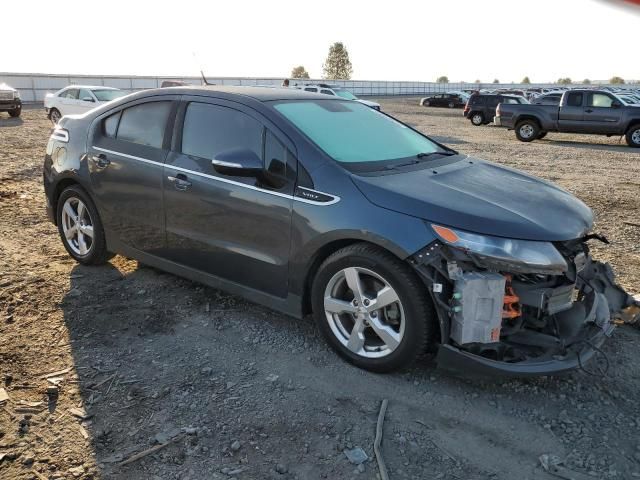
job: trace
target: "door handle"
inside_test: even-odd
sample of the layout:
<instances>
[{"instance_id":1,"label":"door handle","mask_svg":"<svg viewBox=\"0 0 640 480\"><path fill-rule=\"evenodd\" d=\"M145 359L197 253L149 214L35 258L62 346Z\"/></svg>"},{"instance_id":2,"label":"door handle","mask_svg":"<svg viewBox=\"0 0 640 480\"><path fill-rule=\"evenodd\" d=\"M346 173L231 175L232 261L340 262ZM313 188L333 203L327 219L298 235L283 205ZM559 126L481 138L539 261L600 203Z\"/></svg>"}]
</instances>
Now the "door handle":
<instances>
[{"instance_id":1,"label":"door handle","mask_svg":"<svg viewBox=\"0 0 640 480\"><path fill-rule=\"evenodd\" d=\"M100 169L103 169L110 165L110 161L106 156L105 154L100 154L96 155L91 155L91 160L95 163L96 167Z\"/></svg>"},{"instance_id":2,"label":"door handle","mask_svg":"<svg viewBox=\"0 0 640 480\"><path fill-rule=\"evenodd\" d=\"M174 183L174 186L176 190L184 191L191 187L192 183L188 180L186 175L180 173L175 176L168 176L167 178L170 182Z\"/></svg>"},{"instance_id":3,"label":"door handle","mask_svg":"<svg viewBox=\"0 0 640 480\"><path fill-rule=\"evenodd\" d=\"M591 113L594 111L591 109L586 109L585 112L587 113Z\"/></svg>"}]
</instances>

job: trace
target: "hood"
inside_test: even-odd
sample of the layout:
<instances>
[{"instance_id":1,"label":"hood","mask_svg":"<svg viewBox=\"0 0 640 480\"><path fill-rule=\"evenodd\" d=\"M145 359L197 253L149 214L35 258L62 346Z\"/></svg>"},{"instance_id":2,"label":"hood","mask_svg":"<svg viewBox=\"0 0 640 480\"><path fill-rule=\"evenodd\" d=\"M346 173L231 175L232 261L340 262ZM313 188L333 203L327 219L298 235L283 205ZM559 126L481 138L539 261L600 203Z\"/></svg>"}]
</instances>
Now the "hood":
<instances>
[{"instance_id":1,"label":"hood","mask_svg":"<svg viewBox=\"0 0 640 480\"><path fill-rule=\"evenodd\" d=\"M593 224L593 215L589 207L568 192L550 183L519 171L469 157L451 157L453 162L441 166L374 176L352 176L353 181L367 199L375 205L443 225L483 234L510 238L543 241L558 241L578 238L590 230Z\"/></svg>"},{"instance_id":2,"label":"hood","mask_svg":"<svg viewBox=\"0 0 640 480\"><path fill-rule=\"evenodd\" d=\"M5 83L0 83L0 90L3 91L10 91L14 92L17 91L16 89L12 87Z\"/></svg>"}]
</instances>

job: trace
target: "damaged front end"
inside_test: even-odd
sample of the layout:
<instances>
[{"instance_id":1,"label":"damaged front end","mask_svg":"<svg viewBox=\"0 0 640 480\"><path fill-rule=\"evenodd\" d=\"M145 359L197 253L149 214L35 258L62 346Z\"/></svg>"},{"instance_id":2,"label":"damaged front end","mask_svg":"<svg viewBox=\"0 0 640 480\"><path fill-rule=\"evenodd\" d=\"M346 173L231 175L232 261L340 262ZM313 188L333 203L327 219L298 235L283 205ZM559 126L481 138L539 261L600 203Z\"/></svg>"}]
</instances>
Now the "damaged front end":
<instances>
[{"instance_id":1,"label":"damaged front end","mask_svg":"<svg viewBox=\"0 0 640 480\"><path fill-rule=\"evenodd\" d=\"M611 266L591 259L587 242L592 238L605 239L594 235L570 241L550 243L489 237L432 225L439 239L408 259L430 290L438 316L441 338L437 358L439 367L478 374L523 376L552 374L584 366L595 355L601 352L600 347L613 332L616 318L631 310L636 312L640 304L615 283Z\"/></svg>"}]
</instances>

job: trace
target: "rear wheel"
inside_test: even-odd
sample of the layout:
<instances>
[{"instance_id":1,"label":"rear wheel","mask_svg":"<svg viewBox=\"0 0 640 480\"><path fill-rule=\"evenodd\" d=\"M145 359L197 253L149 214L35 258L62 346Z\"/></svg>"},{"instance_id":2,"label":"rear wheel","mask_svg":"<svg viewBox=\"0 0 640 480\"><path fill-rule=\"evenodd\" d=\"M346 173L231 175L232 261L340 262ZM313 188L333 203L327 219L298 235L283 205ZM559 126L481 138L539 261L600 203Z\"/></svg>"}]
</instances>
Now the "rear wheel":
<instances>
[{"instance_id":1,"label":"rear wheel","mask_svg":"<svg viewBox=\"0 0 640 480\"><path fill-rule=\"evenodd\" d=\"M640 148L640 123L629 128L626 134L626 139L628 146L636 148Z\"/></svg>"},{"instance_id":2,"label":"rear wheel","mask_svg":"<svg viewBox=\"0 0 640 480\"><path fill-rule=\"evenodd\" d=\"M21 107L17 107L17 108L8 112L10 116L15 118L20 116L21 114Z\"/></svg>"},{"instance_id":3,"label":"rear wheel","mask_svg":"<svg viewBox=\"0 0 640 480\"><path fill-rule=\"evenodd\" d=\"M484 118L483 114L479 112L475 112L474 114L473 112L470 118L472 124L476 126L481 126L484 122Z\"/></svg>"},{"instance_id":4,"label":"rear wheel","mask_svg":"<svg viewBox=\"0 0 640 480\"><path fill-rule=\"evenodd\" d=\"M429 107L430 106L430 102L429 100L425 100L423 103L423 106Z\"/></svg>"},{"instance_id":5,"label":"rear wheel","mask_svg":"<svg viewBox=\"0 0 640 480\"><path fill-rule=\"evenodd\" d=\"M58 199L56 217L59 233L66 250L78 262L87 265L95 265L105 263L111 255L106 249L106 244L104 232L100 218L93 202L84 189L77 185L72 185L64 190Z\"/></svg>"},{"instance_id":6,"label":"rear wheel","mask_svg":"<svg viewBox=\"0 0 640 480\"><path fill-rule=\"evenodd\" d=\"M62 116L59 110L55 108L52 108L50 112L49 116L51 120L54 124L57 124L62 117Z\"/></svg>"},{"instance_id":7,"label":"rear wheel","mask_svg":"<svg viewBox=\"0 0 640 480\"><path fill-rule=\"evenodd\" d=\"M448 108L455 108L455 103L453 102L449 102L448 104Z\"/></svg>"},{"instance_id":8,"label":"rear wheel","mask_svg":"<svg viewBox=\"0 0 640 480\"><path fill-rule=\"evenodd\" d=\"M540 128L537 122L531 119L527 119L522 121L517 124L515 130L516 136L520 141L525 142L530 142L537 138L540 132Z\"/></svg>"},{"instance_id":9,"label":"rear wheel","mask_svg":"<svg viewBox=\"0 0 640 480\"><path fill-rule=\"evenodd\" d=\"M346 247L334 253L322 263L314 280L312 288L312 301L314 318L321 332L333 349L348 361L364 369L379 372L387 372L407 366L426 350L427 345L434 337L436 329L435 314L425 286L416 276L409 266L387 252L372 245L361 243Z\"/></svg>"}]
</instances>

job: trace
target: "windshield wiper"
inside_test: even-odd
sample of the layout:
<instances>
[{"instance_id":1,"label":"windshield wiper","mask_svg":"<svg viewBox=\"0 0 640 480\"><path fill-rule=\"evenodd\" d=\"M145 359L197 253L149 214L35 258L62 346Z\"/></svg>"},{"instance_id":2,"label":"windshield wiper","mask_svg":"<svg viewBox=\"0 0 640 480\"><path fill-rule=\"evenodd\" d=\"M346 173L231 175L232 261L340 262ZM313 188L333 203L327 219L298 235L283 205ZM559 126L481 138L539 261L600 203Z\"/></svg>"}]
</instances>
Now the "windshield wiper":
<instances>
[{"instance_id":1,"label":"windshield wiper","mask_svg":"<svg viewBox=\"0 0 640 480\"><path fill-rule=\"evenodd\" d=\"M451 156L457 154L453 152L439 151L435 151L433 152L422 152L417 154L416 157L420 159L423 158L429 157L434 155Z\"/></svg>"},{"instance_id":2,"label":"windshield wiper","mask_svg":"<svg viewBox=\"0 0 640 480\"><path fill-rule=\"evenodd\" d=\"M411 161L403 163L391 165L389 165L385 167L387 170L392 170L401 167L408 166L420 163L418 160L411 160Z\"/></svg>"}]
</instances>

